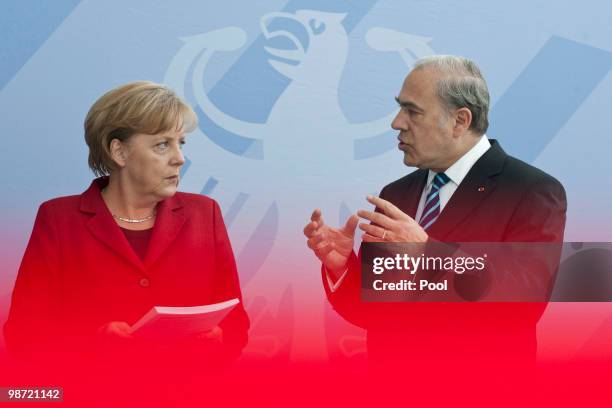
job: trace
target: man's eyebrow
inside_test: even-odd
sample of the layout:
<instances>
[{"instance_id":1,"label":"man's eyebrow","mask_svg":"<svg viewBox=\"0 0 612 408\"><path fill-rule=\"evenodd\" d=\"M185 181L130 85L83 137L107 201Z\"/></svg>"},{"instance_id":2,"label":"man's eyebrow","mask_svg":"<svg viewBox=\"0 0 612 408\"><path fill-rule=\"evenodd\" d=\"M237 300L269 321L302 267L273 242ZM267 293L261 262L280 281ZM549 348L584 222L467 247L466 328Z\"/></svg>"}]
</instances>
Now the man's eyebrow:
<instances>
[{"instance_id":1,"label":"man's eyebrow","mask_svg":"<svg viewBox=\"0 0 612 408\"><path fill-rule=\"evenodd\" d=\"M415 110L423 111L423 109L421 107L414 103L410 101L403 101L399 99L396 95L395 100L401 108L408 108L417 109Z\"/></svg>"}]
</instances>

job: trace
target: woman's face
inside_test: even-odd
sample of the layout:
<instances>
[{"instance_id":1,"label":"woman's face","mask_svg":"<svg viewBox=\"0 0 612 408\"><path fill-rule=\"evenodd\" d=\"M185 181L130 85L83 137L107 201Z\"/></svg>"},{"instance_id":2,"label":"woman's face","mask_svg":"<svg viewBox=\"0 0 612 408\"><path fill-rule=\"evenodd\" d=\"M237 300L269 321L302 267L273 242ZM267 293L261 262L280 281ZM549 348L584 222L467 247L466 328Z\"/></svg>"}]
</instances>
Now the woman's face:
<instances>
[{"instance_id":1,"label":"woman's face","mask_svg":"<svg viewBox=\"0 0 612 408\"><path fill-rule=\"evenodd\" d=\"M176 192L179 181L179 171L185 160L181 149L185 141L184 131L171 131L154 135L144 134L133 134L124 145L125 149L121 179L136 193L144 197L149 197L157 201L173 196Z\"/></svg>"}]
</instances>

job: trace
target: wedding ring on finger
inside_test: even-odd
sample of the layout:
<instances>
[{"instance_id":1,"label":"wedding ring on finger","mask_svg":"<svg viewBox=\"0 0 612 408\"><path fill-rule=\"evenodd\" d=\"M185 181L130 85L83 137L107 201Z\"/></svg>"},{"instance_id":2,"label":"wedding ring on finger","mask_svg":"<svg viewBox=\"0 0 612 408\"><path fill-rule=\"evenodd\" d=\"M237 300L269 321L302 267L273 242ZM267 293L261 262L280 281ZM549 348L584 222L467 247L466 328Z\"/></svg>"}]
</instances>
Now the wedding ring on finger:
<instances>
[{"instance_id":1,"label":"wedding ring on finger","mask_svg":"<svg viewBox=\"0 0 612 408\"><path fill-rule=\"evenodd\" d=\"M384 241L387 232L386 228L384 231L383 229L383 235L382 233L381 239L383 239Z\"/></svg>"}]
</instances>

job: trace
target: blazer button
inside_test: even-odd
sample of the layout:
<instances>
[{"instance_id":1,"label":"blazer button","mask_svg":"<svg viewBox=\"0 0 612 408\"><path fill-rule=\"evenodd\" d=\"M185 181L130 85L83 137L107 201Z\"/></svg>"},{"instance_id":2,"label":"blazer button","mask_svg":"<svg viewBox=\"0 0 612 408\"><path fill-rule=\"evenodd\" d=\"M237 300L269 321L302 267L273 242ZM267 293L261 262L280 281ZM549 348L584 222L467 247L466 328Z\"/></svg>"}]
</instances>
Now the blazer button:
<instances>
[{"instance_id":1,"label":"blazer button","mask_svg":"<svg viewBox=\"0 0 612 408\"><path fill-rule=\"evenodd\" d=\"M139 283L141 287L145 288L150 286L150 280L148 278L144 278L144 277L140 279Z\"/></svg>"}]
</instances>

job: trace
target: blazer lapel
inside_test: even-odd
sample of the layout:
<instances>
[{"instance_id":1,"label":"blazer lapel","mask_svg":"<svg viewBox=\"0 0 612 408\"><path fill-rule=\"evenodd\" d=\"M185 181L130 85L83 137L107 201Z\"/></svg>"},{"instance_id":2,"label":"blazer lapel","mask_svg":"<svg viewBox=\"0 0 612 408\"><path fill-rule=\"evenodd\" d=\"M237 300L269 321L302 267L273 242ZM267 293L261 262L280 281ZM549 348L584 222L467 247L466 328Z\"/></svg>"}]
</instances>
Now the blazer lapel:
<instances>
[{"instance_id":1,"label":"blazer lapel","mask_svg":"<svg viewBox=\"0 0 612 408\"><path fill-rule=\"evenodd\" d=\"M92 218L86 221L86 227L96 238L118 255L122 257L140 270L144 270L144 265L131 247L103 201L100 191L108 182L107 178L104 177L94 180L88 189L82 195L80 209L83 213L93 214Z\"/></svg>"},{"instance_id":2,"label":"blazer lapel","mask_svg":"<svg viewBox=\"0 0 612 408\"><path fill-rule=\"evenodd\" d=\"M428 234L437 239L442 240L460 223L470 215L479 205L484 200L494 191L496 184L494 176L500 173L502 170L506 155L499 145L496 140L491 140L491 147L474 165L470 170L455 192L434 224L428 230Z\"/></svg>"},{"instance_id":3,"label":"blazer lapel","mask_svg":"<svg viewBox=\"0 0 612 408\"><path fill-rule=\"evenodd\" d=\"M416 216L416 214L422 193L426 185L428 177L428 170L423 170L423 174L415 181L409 190L409 195L408 199L409 201L407 204L408 214L414 219Z\"/></svg>"},{"instance_id":4,"label":"blazer lapel","mask_svg":"<svg viewBox=\"0 0 612 408\"><path fill-rule=\"evenodd\" d=\"M175 239L179 233L185 222L185 216L183 206L181 200L176 195L161 202L158 206L157 217L152 234L151 239L145 260L145 266L148 268L154 264Z\"/></svg>"},{"instance_id":5,"label":"blazer lapel","mask_svg":"<svg viewBox=\"0 0 612 408\"><path fill-rule=\"evenodd\" d=\"M409 215L410 217L415 218L416 213L422 192L426 185L428 170L421 170L416 170L422 174L416 174L412 182L399 191L399 195L396 197L387 197L386 199L398 204L396 206L405 213Z\"/></svg>"}]
</instances>

